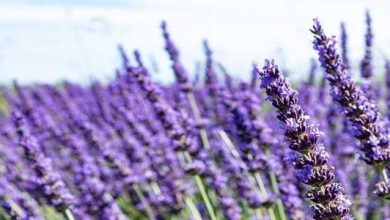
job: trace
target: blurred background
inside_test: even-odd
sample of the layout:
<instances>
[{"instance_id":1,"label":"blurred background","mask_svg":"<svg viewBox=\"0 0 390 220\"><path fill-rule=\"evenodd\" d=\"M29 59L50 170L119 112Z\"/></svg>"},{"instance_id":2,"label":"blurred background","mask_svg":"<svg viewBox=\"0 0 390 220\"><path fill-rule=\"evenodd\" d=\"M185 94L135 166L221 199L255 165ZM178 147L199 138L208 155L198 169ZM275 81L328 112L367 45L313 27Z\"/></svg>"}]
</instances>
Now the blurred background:
<instances>
[{"instance_id":1,"label":"blurred background","mask_svg":"<svg viewBox=\"0 0 390 220\"><path fill-rule=\"evenodd\" d=\"M129 54L134 49L139 49L143 55L146 65L152 68L156 79L163 82L171 82L173 78L168 58L165 53L160 30L160 21L166 20L171 34L181 53L184 64L189 71L193 72L204 63L202 40L208 39L217 59L236 77L249 78L251 65L254 61L261 64L265 58L275 58L281 64L283 69L288 69L290 77L297 79L307 74L311 57L315 57L315 53L312 49L312 36L309 31L314 17L319 17L327 33L338 35L341 21L345 21L349 37L349 47L351 59L356 69L363 54L365 24L364 15L366 9L370 9L373 20L375 63L381 66L385 57L390 53L390 35L389 26L390 22L389 1L369 0L269 0L265 1L257 0L230 1L224 0L198 0L194 1L172 0L0 0L0 84L8 83L15 79L23 83L38 82L47 82L54 83L66 79L73 82L84 83L94 79L106 80L113 77L115 69L121 64L116 45L122 44ZM377 73L382 73L382 69L377 69Z\"/></svg>"}]
</instances>

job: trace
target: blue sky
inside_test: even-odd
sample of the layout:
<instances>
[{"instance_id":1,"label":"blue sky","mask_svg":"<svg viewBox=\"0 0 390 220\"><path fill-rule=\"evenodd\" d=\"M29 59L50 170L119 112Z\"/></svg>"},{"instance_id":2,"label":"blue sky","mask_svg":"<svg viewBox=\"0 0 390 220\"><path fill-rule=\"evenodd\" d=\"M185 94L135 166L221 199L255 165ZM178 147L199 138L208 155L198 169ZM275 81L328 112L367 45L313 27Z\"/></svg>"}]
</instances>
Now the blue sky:
<instances>
[{"instance_id":1,"label":"blue sky","mask_svg":"<svg viewBox=\"0 0 390 220\"><path fill-rule=\"evenodd\" d=\"M121 42L129 53L134 49L139 49L144 56L145 62L149 66L157 62L159 72L154 75L157 80L168 82L173 79L168 59L164 51L159 25L162 20L167 20L170 31L181 52L185 66L193 73L197 63L204 61L201 42L205 37L209 40L217 59L223 63L236 77L248 78L252 62L262 63L265 58L274 58L285 68L290 70L293 78L300 78L306 75L310 58L315 57L311 43L312 39L309 30L313 17L319 17L328 33L338 35L340 21L345 20L350 37L349 45L353 63L356 68L363 53L364 11L369 8L372 13L375 37L375 49L374 54L378 65L377 72L381 72L381 66L385 57L390 53L390 33L388 29L390 18L388 11L390 4L383 0L345 0L341 1L331 0L248 0L240 1L218 0L198 0L194 1L172 0L83 0L0 0L0 82L7 83L14 78L24 83L37 82L56 82L66 79L77 82L88 82L91 78L108 79L113 76L115 69L120 63L116 47Z\"/></svg>"}]
</instances>

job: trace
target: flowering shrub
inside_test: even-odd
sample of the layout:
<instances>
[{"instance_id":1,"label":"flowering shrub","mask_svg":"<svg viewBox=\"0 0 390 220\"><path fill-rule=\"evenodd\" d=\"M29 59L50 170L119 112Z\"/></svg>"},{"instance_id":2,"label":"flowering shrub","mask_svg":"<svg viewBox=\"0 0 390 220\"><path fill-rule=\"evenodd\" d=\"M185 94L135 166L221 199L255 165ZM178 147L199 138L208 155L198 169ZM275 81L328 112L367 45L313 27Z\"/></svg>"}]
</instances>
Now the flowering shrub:
<instances>
[{"instance_id":1,"label":"flowering shrub","mask_svg":"<svg viewBox=\"0 0 390 220\"><path fill-rule=\"evenodd\" d=\"M311 30L314 37L313 45L322 69L313 60L308 79L293 88L274 60L266 60L264 66L254 65L251 82L234 79L222 65L216 62L209 44L204 42L205 59L204 84L197 78L193 80L181 62L180 55L164 21L161 26L166 49L177 82L165 86L152 80L152 74L144 64L140 53L136 50L132 60L121 46L119 50L123 62L114 79L106 84L96 81L86 86L65 82L58 86L43 84L23 86L15 82L12 88L2 87L0 125L0 218L21 220L44 219L100 219L104 220L139 219L208 219L212 220L227 219L315 220L390 219L390 184L388 179L390 164L390 142L388 130L390 74L390 61L386 62L384 86L372 79L379 68L373 68L373 34L371 18L367 11L366 20L365 53L360 64L363 83L357 83L352 77L353 66L348 57L346 24L342 24L340 52L337 47L335 37L329 37L317 18ZM386 113L382 114L378 102L386 102Z\"/></svg>"}]
</instances>

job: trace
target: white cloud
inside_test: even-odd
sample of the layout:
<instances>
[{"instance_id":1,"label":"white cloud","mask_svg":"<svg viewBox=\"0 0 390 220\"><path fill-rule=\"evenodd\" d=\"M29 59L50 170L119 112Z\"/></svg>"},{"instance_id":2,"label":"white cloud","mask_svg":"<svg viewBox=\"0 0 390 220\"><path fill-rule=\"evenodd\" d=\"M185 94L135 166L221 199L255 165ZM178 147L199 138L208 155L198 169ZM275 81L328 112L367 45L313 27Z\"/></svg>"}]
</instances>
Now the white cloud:
<instances>
[{"instance_id":1,"label":"white cloud","mask_svg":"<svg viewBox=\"0 0 390 220\"><path fill-rule=\"evenodd\" d=\"M116 47L116 43L123 43L128 50L139 48L148 59L152 57L156 59L162 71L157 77L162 80L172 79L168 59L164 53L159 24L162 19L167 20L174 39L179 47L187 68L193 71L196 61L203 60L201 42L205 37L209 39L216 55L231 71L241 76L249 74L250 65L254 61L261 63L264 58L274 57L281 60L281 52L286 61L285 65L298 77L306 73L310 58L315 55L312 49L310 32L311 18L319 16L328 33L338 34L340 20L346 21L350 37L350 45L352 58L356 64L362 55L364 27L364 12L367 7L372 11L374 25L376 56L379 63L382 58L382 52L390 51L390 34L387 30L389 21L387 1L325 0L300 0L290 1L286 0L268 1L251 0L247 1L204 0L190 1L174 0L168 1L158 0L134 1L136 7L103 7L83 6L79 4L67 5L46 5L0 4L0 81L7 81L17 78L26 82L38 80L51 82L65 78L77 81L88 79L91 74L101 78L107 77L119 63Z\"/></svg>"}]
</instances>

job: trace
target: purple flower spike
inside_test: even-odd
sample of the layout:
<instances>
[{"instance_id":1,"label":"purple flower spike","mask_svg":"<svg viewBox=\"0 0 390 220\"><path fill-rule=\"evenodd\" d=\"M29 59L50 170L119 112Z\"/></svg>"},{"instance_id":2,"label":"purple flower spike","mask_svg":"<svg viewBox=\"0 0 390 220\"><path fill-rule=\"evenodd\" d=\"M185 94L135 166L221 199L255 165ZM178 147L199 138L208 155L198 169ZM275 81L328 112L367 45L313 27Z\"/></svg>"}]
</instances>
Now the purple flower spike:
<instances>
[{"instance_id":1,"label":"purple flower spike","mask_svg":"<svg viewBox=\"0 0 390 220\"><path fill-rule=\"evenodd\" d=\"M188 75L184 67L180 61L179 56L179 52L175 45L170 37L170 33L169 35L167 28L167 24L164 20L161 25L161 30L162 28L163 35L165 42L165 48L168 53L170 58L172 62L172 67L177 81L181 87L182 91L189 92L191 88L191 86Z\"/></svg>"},{"instance_id":2,"label":"purple flower spike","mask_svg":"<svg viewBox=\"0 0 390 220\"><path fill-rule=\"evenodd\" d=\"M377 184L376 184L374 193L378 195L378 196L387 200L390 200L390 183L386 183L383 181L381 182Z\"/></svg>"},{"instance_id":3,"label":"purple flower spike","mask_svg":"<svg viewBox=\"0 0 390 220\"><path fill-rule=\"evenodd\" d=\"M15 126L17 129L20 140L19 144L20 144L24 151L25 156L35 174L32 179L33 183L34 182L49 204L56 208L60 212L64 211L70 207L74 199L70 192L58 173L53 168L51 160L44 155L35 137L30 134L27 127L21 114L15 111L13 115Z\"/></svg>"},{"instance_id":4,"label":"purple flower spike","mask_svg":"<svg viewBox=\"0 0 390 220\"><path fill-rule=\"evenodd\" d=\"M348 67L349 69L350 63L349 65L348 50L347 46L348 40L346 29L344 21L340 26L341 30L341 43L342 57L342 61L347 69Z\"/></svg>"},{"instance_id":5,"label":"purple flower spike","mask_svg":"<svg viewBox=\"0 0 390 220\"><path fill-rule=\"evenodd\" d=\"M390 161L389 137L380 118L380 114L377 106L368 99L363 91L356 86L344 64L341 62L340 57L335 48L335 39L326 36L319 21L315 18L313 27L311 31L314 35L315 39L313 44L319 55L319 61L327 74L327 78L332 88L333 100L340 104L346 117L348 118L354 130L354 136L360 141L361 145L362 157L368 164L380 167L387 166Z\"/></svg>"},{"instance_id":6,"label":"purple flower spike","mask_svg":"<svg viewBox=\"0 0 390 220\"><path fill-rule=\"evenodd\" d=\"M390 60L387 60L385 64L385 76L386 90L387 94L385 98L386 98L387 114L388 119L390 119Z\"/></svg>"},{"instance_id":7,"label":"purple flower spike","mask_svg":"<svg viewBox=\"0 0 390 220\"><path fill-rule=\"evenodd\" d=\"M208 89L211 94L211 96L216 96L220 88L219 86L219 82L217 74L215 70L214 65L213 56L212 58L213 53L207 41L205 40L203 43L204 47L204 51L206 56L206 74L205 83Z\"/></svg>"},{"instance_id":8,"label":"purple flower spike","mask_svg":"<svg viewBox=\"0 0 390 220\"><path fill-rule=\"evenodd\" d=\"M372 24L371 17L369 11L367 11L366 14L366 25L367 27L365 37L365 54L363 60L362 60L360 65L361 73L362 77L367 79L371 77L372 77L373 73L372 56L372 46L373 38L372 27L371 22Z\"/></svg>"},{"instance_id":9,"label":"purple flower spike","mask_svg":"<svg viewBox=\"0 0 390 220\"><path fill-rule=\"evenodd\" d=\"M139 84L142 91L145 92L147 98L151 103L154 110L158 118L161 122L163 126L166 130L168 135L172 138L173 145L174 151L185 151L189 149L192 144L192 138L187 136L185 131L179 122L178 114L171 107L162 96L162 94L158 87L152 82L149 76L142 73L147 70L139 68L134 68L132 71L133 76L136 78Z\"/></svg>"},{"instance_id":10,"label":"purple flower spike","mask_svg":"<svg viewBox=\"0 0 390 220\"><path fill-rule=\"evenodd\" d=\"M21 192L16 187L9 183L6 178L0 178L0 207L4 209L9 216L13 219L22 220L43 220L39 211L38 205L32 199Z\"/></svg>"},{"instance_id":11,"label":"purple flower spike","mask_svg":"<svg viewBox=\"0 0 390 220\"><path fill-rule=\"evenodd\" d=\"M125 50L122 45L118 45L118 49L122 62L123 67L126 68L128 67L130 63L127 55Z\"/></svg>"},{"instance_id":12,"label":"purple flower spike","mask_svg":"<svg viewBox=\"0 0 390 220\"><path fill-rule=\"evenodd\" d=\"M289 147L296 152L290 155L290 160L295 166L298 179L303 183L312 187L305 196L313 202L311 206L313 214L313 219L353 219L350 215L350 202L344 194L344 190L339 183L331 183L335 177L334 171L334 167L327 164L329 156L322 145L318 140L323 136L316 126L310 123L308 115L305 114L298 103L298 93L293 89L280 72L278 66L274 64L274 60L267 60L261 72L255 66L254 71L259 74L261 81L261 86L266 92L268 99L277 110L277 117L284 125L284 135L289 143Z\"/></svg>"}]
</instances>

